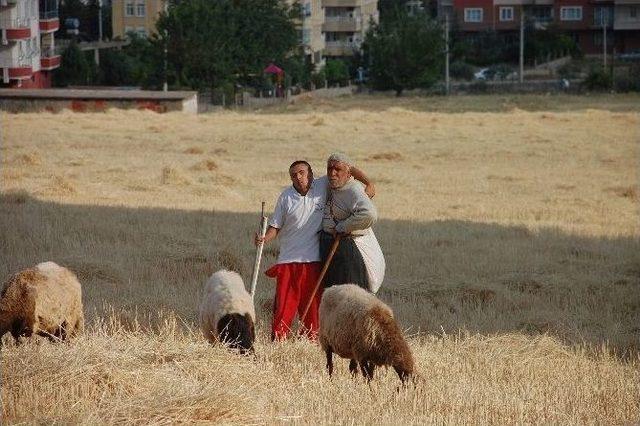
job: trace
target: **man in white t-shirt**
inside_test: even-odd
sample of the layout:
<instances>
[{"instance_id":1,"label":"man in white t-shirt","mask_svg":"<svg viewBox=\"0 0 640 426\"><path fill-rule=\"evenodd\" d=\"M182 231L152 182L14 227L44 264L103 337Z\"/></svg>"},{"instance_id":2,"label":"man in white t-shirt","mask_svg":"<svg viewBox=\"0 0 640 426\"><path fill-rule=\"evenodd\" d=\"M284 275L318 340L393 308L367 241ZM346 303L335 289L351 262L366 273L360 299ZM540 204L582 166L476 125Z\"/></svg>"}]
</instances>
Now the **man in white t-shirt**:
<instances>
[{"instance_id":1,"label":"man in white t-shirt","mask_svg":"<svg viewBox=\"0 0 640 426\"><path fill-rule=\"evenodd\" d=\"M267 276L277 279L277 284L274 304L272 328L272 340L284 340L291 330L291 326L296 314L301 316L311 296L321 270L318 232L322 229L323 213L328 191L328 180L326 176L314 179L312 169L308 162L300 160L291 164L289 172L293 185L282 192L277 201L263 242L267 243L278 237L280 242L280 252L276 264L266 271ZM314 297L306 317L300 319L304 326L304 331L312 340L316 337L318 326L318 309L322 292L320 288ZM361 170L352 167L352 175L366 186L366 192L371 198L375 193L374 187ZM262 241L256 234L255 243Z\"/></svg>"}]
</instances>

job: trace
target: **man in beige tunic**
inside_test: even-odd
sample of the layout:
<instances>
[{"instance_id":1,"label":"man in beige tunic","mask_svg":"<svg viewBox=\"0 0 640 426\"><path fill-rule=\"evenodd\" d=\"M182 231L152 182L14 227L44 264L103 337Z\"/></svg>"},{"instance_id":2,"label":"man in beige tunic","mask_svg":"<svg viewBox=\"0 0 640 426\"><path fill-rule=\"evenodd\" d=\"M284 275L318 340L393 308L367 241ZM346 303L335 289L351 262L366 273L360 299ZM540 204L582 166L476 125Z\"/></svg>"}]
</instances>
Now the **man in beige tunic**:
<instances>
[{"instance_id":1,"label":"man in beige tunic","mask_svg":"<svg viewBox=\"0 0 640 426\"><path fill-rule=\"evenodd\" d=\"M325 207L320 238L320 251L322 263L326 261L332 242L337 234L341 240L324 278L325 287L338 284L353 283L373 292L377 291L384 277L385 263L379 245L371 228L377 219L377 210L365 192L363 186L353 179L350 172L351 161L344 153L334 153L327 160L327 173L330 189Z\"/></svg>"}]
</instances>

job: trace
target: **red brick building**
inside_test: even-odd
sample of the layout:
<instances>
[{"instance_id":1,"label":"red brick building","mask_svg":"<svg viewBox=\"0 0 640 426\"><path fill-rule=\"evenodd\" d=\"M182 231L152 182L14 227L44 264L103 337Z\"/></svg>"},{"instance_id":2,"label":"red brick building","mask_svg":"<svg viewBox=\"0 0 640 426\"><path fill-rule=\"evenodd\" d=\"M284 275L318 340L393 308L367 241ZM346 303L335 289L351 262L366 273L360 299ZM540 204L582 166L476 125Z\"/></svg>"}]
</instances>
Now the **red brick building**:
<instances>
[{"instance_id":1,"label":"red brick building","mask_svg":"<svg viewBox=\"0 0 640 426\"><path fill-rule=\"evenodd\" d=\"M0 87L46 88L51 86L51 71L60 66L61 57L55 53L55 46L54 33L59 29L58 6L58 0L0 0Z\"/></svg>"},{"instance_id":2,"label":"red brick building","mask_svg":"<svg viewBox=\"0 0 640 426\"><path fill-rule=\"evenodd\" d=\"M494 31L506 34L512 33L516 38L519 30L521 13L536 29L544 29L551 25L573 38L584 54L601 54L603 50L603 21L606 26L608 51L611 52L615 46L616 52L621 53L640 48L640 0L453 0L453 15L458 27L462 32L471 34L486 31Z\"/></svg>"}]
</instances>

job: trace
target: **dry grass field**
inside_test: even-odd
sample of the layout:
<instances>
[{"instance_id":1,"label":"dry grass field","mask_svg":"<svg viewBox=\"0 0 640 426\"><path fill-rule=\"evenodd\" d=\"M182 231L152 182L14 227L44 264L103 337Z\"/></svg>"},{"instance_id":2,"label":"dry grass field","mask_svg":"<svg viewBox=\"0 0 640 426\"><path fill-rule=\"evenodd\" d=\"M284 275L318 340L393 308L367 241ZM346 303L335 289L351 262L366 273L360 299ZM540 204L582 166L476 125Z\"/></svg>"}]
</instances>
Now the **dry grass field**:
<instances>
[{"instance_id":1,"label":"dry grass field","mask_svg":"<svg viewBox=\"0 0 640 426\"><path fill-rule=\"evenodd\" d=\"M43 260L52 260L74 269L83 285L87 333L68 345L34 341L15 347L7 334L1 354L2 423L162 424L179 422L385 424L632 424L640 422L640 96L604 96L594 98L523 96L516 97L402 98L375 96L303 101L289 107L194 116L118 110L93 114L0 114L1 169L0 218L0 279ZM280 190L288 184L287 167L294 159L307 158L321 175L326 156L335 149L347 152L376 181L380 221L374 226L387 259L387 275L379 296L390 304L409 339L422 379L400 391L394 371L380 371L371 386L349 377L346 360L338 360L335 378L328 380L320 347L298 338L274 345L268 341L274 282L261 276L257 298L259 338L256 358L242 358L206 343L195 325L197 301L207 276L220 267L237 269L248 283L254 252L250 237L257 228L261 199L271 209ZM276 245L266 248L263 269L275 261Z\"/></svg>"}]
</instances>

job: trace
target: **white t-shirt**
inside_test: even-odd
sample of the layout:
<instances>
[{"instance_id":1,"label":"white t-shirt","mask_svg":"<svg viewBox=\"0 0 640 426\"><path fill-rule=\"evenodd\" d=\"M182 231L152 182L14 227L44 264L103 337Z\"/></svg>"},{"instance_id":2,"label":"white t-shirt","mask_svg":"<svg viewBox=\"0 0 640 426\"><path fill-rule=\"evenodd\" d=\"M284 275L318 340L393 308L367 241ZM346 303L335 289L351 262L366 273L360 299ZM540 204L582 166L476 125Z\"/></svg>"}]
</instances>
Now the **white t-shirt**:
<instances>
[{"instance_id":1,"label":"white t-shirt","mask_svg":"<svg viewBox=\"0 0 640 426\"><path fill-rule=\"evenodd\" d=\"M277 264L298 262L303 263L320 261L318 230L321 230L324 207L326 203L328 186L328 178L324 176L312 181L309 191L303 196L292 186L283 191L276 202L274 213L269 222L270 226L279 229L278 237L280 242L280 253L277 260Z\"/></svg>"}]
</instances>

